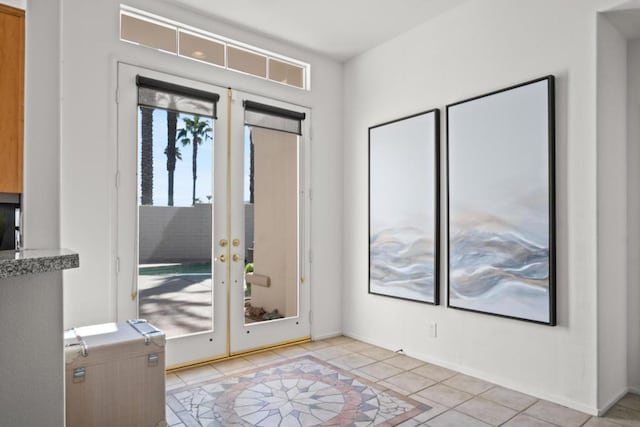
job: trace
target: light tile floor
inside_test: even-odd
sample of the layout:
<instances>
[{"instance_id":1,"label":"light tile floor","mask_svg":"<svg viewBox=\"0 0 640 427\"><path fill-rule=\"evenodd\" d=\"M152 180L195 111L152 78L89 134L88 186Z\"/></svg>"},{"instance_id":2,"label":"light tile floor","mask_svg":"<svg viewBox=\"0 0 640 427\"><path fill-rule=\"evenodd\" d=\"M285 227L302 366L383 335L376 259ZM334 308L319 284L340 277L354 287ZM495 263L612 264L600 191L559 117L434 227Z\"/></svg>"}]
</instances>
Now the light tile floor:
<instances>
[{"instance_id":1,"label":"light tile floor","mask_svg":"<svg viewBox=\"0 0 640 427\"><path fill-rule=\"evenodd\" d=\"M381 390L389 389L432 407L428 419L420 417L404 422L403 427L425 426L440 427L506 426L513 427L575 427L601 427L640 426L640 395L629 394L621 400L603 417L592 417L581 412L511 390L441 367L346 337L337 337L329 339L293 346L168 374L166 380L166 390L172 390L211 379L233 374L308 354L374 383ZM167 406L167 422L169 426L184 426L171 408Z\"/></svg>"}]
</instances>

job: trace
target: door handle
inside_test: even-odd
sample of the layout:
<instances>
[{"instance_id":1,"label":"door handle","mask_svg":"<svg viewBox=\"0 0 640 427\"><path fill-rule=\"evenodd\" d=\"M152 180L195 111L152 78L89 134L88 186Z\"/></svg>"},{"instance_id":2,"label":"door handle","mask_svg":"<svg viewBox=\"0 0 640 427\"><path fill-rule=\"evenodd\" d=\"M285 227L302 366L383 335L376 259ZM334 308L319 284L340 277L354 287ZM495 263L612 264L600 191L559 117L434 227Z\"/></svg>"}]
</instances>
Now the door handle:
<instances>
[{"instance_id":1,"label":"door handle","mask_svg":"<svg viewBox=\"0 0 640 427\"><path fill-rule=\"evenodd\" d=\"M233 254L232 259L235 262L239 261L240 257L238 254Z\"/></svg>"},{"instance_id":2,"label":"door handle","mask_svg":"<svg viewBox=\"0 0 640 427\"><path fill-rule=\"evenodd\" d=\"M218 259L219 261L224 263L225 261L226 263L226 256L227 255L223 254L218 257Z\"/></svg>"}]
</instances>

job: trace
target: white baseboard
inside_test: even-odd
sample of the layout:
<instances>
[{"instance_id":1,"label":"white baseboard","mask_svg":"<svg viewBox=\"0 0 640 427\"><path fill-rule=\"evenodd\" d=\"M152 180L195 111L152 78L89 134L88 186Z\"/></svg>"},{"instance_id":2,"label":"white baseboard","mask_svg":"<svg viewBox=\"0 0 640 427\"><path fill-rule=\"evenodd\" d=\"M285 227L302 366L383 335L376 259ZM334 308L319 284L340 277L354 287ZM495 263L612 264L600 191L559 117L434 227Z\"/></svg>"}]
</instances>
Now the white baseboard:
<instances>
[{"instance_id":1,"label":"white baseboard","mask_svg":"<svg viewBox=\"0 0 640 427\"><path fill-rule=\"evenodd\" d=\"M339 332L333 332L318 334L312 334L312 337L311 337L313 341L321 340L335 337L343 335L342 332L338 331Z\"/></svg>"},{"instance_id":2,"label":"white baseboard","mask_svg":"<svg viewBox=\"0 0 640 427\"><path fill-rule=\"evenodd\" d=\"M375 340L370 339L367 337L360 336L360 335L347 332L343 332L343 336L344 335L354 339L379 347L385 349L392 351L397 351L402 348L399 346L389 346L389 343L382 343Z\"/></svg>"},{"instance_id":3,"label":"white baseboard","mask_svg":"<svg viewBox=\"0 0 640 427\"><path fill-rule=\"evenodd\" d=\"M437 365L490 382L497 385L530 395L537 398L545 400L583 412L587 414L596 416L600 413L597 407L592 406L550 393L544 391L530 386L512 382L507 379L493 375L464 366L442 360L436 359L425 354L420 354L409 352L404 348L405 354L423 361ZM381 343L366 337L346 331L343 334L352 338L393 351L395 351L399 348L389 347L389 343Z\"/></svg>"},{"instance_id":4,"label":"white baseboard","mask_svg":"<svg viewBox=\"0 0 640 427\"><path fill-rule=\"evenodd\" d=\"M602 416L622 398L628 393L630 389L626 386L622 391L617 394L613 399L601 408L600 408L598 412L598 416Z\"/></svg>"},{"instance_id":5,"label":"white baseboard","mask_svg":"<svg viewBox=\"0 0 640 427\"><path fill-rule=\"evenodd\" d=\"M629 392L640 395L640 387L633 386L629 386L628 389Z\"/></svg>"}]
</instances>

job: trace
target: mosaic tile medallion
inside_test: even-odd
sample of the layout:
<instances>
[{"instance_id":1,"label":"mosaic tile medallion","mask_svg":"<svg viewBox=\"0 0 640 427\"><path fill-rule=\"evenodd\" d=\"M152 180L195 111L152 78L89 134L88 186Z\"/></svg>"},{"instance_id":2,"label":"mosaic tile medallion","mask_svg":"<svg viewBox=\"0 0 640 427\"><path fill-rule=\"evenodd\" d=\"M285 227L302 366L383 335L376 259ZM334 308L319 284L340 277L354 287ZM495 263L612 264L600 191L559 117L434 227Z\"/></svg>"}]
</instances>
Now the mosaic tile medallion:
<instances>
[{"instance_id":1,"label":"mosaic tile medallion","mask_svg":"<svg viewBox=\"0 0 640 427\"><path fill-rule=\"evenodd\" d=\"M366 380L310 356L304 356L246 372L172 390L167 393L167 401L176 415L187 425L193 425L194 420L203 426L336 426L389 426L398 424L431 409L429 406L403 396L391 390L385 390Z\"/></svg>"}]
</instances>

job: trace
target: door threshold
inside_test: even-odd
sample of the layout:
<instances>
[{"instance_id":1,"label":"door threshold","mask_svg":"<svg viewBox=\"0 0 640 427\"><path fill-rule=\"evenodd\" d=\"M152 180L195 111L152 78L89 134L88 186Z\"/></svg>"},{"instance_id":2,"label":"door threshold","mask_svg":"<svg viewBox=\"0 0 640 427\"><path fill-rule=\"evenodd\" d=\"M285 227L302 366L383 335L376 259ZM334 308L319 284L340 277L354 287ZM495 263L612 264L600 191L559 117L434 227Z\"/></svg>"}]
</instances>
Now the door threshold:
<instances>
[{"instance_id":1,"label":"door threshold","mask_svg":"<svg viewBox=\"0 0 640 427\"><path fill-rule=\"evenodd\" d=\"M310 342L312 337L308 336L303 338L295 339L272 344L267 346L257 347L239 352L235 352L228 355L223 355L194 361L183 364L175 365L165 368L165 373L167 374L198 367L221 361L230 360L250 355L257 354L276 349L280 349Z\"/></svg>"}]
</instances>

